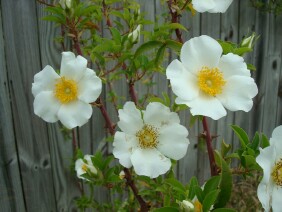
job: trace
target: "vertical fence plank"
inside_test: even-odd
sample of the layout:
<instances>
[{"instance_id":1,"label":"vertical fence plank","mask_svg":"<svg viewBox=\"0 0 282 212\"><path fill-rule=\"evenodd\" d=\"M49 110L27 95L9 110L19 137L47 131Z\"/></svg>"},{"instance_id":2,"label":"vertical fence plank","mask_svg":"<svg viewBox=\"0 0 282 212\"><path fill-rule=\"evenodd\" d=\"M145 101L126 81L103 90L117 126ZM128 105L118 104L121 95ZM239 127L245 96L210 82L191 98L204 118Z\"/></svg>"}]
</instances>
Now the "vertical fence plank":
<instances>
[{"instance_id":1,"label":"vertical fence plank","mask_svg":"<svg viewBox=\"0 0 282 212\"><path fill-rule=\"evenodd\" d=\"M33 98L31 92L31 87L34 73L40 70L40 63L36 16L36 8L35 1L24 1L17 0L13 1L1 1L1 5L3 14L3 23L7 69L10 85L12 110L15 126L15 133L19 156L19 160L26 207L27 211L39 211L43 209L50 211L56 211L56 205L54 195L52 175L50 164L50 157L48 145L47 130L45 123L41 120L33 115Z\"/></svg>"},{"instance_id":2,"label":"vertical fence plank","mask_svg":"<svg viewBox=\"0 0 282 212\"><path fill-rule=\"evenodd\" d=\"M7 72L6 65L4 48L1 48L0 51L0 211L25 211L25 206L23 194L23 190L21 182L21 176L19 168L19 164L17 152L16 142L14 134L13 124L9 93L9 83L7 77ZM0 7L0 46L4 47L3 33L2 24L2 13Z\"/></svg>"},{"instance_id":3,"label":"vertical fence plank","mask_svg":"<svg viewBox=\"0 0 282 212\"><path fill-rule=\"evenodd\" d=\"M72 164L72 160L74 151L72 144L72 138L68 139L64 138L59 124L48 124L48 140L50 151L51 160L52 176L54 180L54 194L58 211L71 211L76 207L74 202L75 198L79 197L81 193L79 189L79 182L74 172L71 171L70 168ZM38 3L37 8L38 17L37 18L39 34L40 54L42 62L42 66L41 69L47 65L51 65L56 70L60 68L61 56L62 49L60 44L54 40L56 37L61 35L60 27L56 27L54 23L42 20L41 19L45 16L49 14L44 11L45 6Z\"/></svg>"}]
</instances>

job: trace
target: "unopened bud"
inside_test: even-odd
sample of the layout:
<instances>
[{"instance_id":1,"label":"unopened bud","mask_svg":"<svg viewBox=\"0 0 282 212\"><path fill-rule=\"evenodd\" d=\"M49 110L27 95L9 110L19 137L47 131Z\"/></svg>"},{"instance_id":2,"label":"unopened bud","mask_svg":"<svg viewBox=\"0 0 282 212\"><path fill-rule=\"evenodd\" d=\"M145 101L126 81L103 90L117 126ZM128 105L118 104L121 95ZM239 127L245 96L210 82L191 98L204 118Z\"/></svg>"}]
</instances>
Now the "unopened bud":
<instances>
[{"instance_id":1,"label":"unopened bud","mask_svg":"<svg viewBox=\"0 0 282 212\"><path fill-rule=\"evenodd\" d=\"M241 43L241 47L246 47L252 49L256 41L258 40L259 36L256 35L256 33L252 33L252 35L243 39Z\"/></svg>"},{"instance_id":2,"label":"unopened bud","mask_svg":"<svg viewBox=\"0 0 282 212\"><path fill-rule=\"evenodd\" d=\"M125 177L125 173L126 172L122 171L119 173L119 178L122 179L126 178Z\"/></svg>"},{"instance_id":3,"label":"unopened bud","mask_svg":"<svg viewBox=\"0 0 282 212\"><path fill-rule=\"evenodd\" d=\"M64 9L68 8L69 10L72 6L72 0L60 0L59 3L62 7Z\"/></svg>"},{"instance_id":4,"label":"unopened bud","mask_svg":"<svg viewBox=\"0 0 282 212\"><path fill-rule=\"evenodd\" d=\"M183 212L194 212L194 207L193 203L187 200L183 200L182 202L179 202L180 208L181 208Z\"/></svg>"}]
</instances>

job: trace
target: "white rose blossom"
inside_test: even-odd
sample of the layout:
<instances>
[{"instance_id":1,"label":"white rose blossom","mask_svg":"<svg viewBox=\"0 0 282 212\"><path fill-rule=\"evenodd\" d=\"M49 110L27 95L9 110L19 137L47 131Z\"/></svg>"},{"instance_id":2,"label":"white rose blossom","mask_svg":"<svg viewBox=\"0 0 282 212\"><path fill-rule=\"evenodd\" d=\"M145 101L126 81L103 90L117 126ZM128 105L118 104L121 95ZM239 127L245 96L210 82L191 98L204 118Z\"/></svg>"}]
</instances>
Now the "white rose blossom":
<instances>
[{"instance_id":1,"label":"white rose blossom","mask_svg":"<svg viewBox=\"0 0 282 212\"><path fill-rule=\"evenodd\" d=\"M82 176L83 174L88 173L92 174L97 175L97 170L94 166L91 159L92 155L86 155L85 154L84 159L77 159L75 163L75 169L77 173L77 177L81 179L88 180Z\"/></svg>"},{"instance_id":2,"label":"white rose blossom","mask_svg":"<svg viewBox=\"0 0 282 212\"><path fill-rule=\"evenodd\" d=\"M192 115L201 115L210 117L215 120L217 120L227 114L225 108L234 111L242 110L246 112L250 111L253 105L252 98L256 96L258 90L253 78L252 79L243 58L237 55L230 53L226 55L222 55L223 50L219 43L211 37L204 35L201 36L193 38L183 44L180 56L180 61L176 59L171 62L167 68L166 73L167 77L170 81L172 90L176 95L177 97L175 101L178 104L185 104L190 107Z\"/></svg>"},{"instance_id":3,"label":"white rose blossom","mask_svg":"<svg viewBox=\"0 0 282 212\"><path fill-rule=\"evenodd\" d=\"M124 108L119 110L119 120L118 125L122 132L118 131L115 133L113 145L114 146L113 151L114 156L119 159L120 164L127 168L134 167L136 174L147 176L151 178L155 178L162 174L166 173L170 169L171 165L170 159L178 160L185 156L189 143L187 130L184 126L180 125L180 120L178 116L175 112L170 112L169 108L157 102L149 103L145 111L138 110L133 102L127 102L124 106Z\"/></svg>"},{"instance_id":4,"label":"white rose blossom","mask_svg":"<svg viewBox=\"0 0 282 212\"><path fill-rule=\"evenodd\" d=\"M205 12L214 13L225 13L226 11L233 1L234 0L192 0L192 4L194 9L199 12L201 13Z\"/></svg>"},{"instance_id":5,"label":"white rose blossom","mask_svg":"<svg viewBox=\"0 0 282 212\"><path fill-rule=\"evenodd\" d=\"M69 128L73 128L77 126L81 126L87 122L92 114L92 108L89 103L94 102L99 96L101 92L102 84L100 80L92 69L87 68L87 60L81 56L76 56L71 52L63 52L61 64L60 75L58 75L52 67L48 65L41 71L34 76L34 82L32 85L32 92L35 98L34 103L34 113L40 117L45 121L52 123L60 120L65 127Z\"/></svg>"},{"instance_id":6,"label":"white rose blossom","mask_svg":"<svg viewBox=\"0 0 282 212\"><path fill-rule=\"evenodd\" d=\"M263 177L258 187L257 194L260 201L262 205L266 212L270 212L271 207L273 212L281 212L282 210L281 206L282 194L282 126L277 126L279 127L275 128L270 139L270 146L263 149L260 149L260 153L256 160L263 170Z\"/></svg>"}]
</instances>

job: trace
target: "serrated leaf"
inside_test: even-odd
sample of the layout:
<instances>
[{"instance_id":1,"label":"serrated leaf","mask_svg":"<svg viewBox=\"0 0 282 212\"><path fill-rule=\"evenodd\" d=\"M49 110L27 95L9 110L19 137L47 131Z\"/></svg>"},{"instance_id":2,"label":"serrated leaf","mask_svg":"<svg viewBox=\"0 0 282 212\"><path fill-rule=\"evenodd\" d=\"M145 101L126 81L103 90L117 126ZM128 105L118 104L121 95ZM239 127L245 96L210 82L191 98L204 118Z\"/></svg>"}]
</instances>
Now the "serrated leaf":
<instances>
[{"instance_id":1,"label":"serrated leaf","mask_svg":"<svg viewBox=\"0 0 282 212\"><path fill-rule=\"evenodd\" d=\"M177 190L182 191L185 195L185 189L182 183L181 183L177 180L174 178L168 178L170 179L166 179L165 182L166 183L170 185L171 186L173 187L171 188L177 188Z\"/></svg>"},{"instance_id":2,"label":"serrated leaf","mask_svg":"<svg viewBox=\"0 0 282 212\"><path fill-rule=\"evenodd\" d=\"M160 27L160 29L173 29L171 30L180 29L186 31L188 30L181 24L177 23L168 23L170 24L166 24Z\"/></svg>"},{"instance_id":3,"label":"serrated leaf","mask_svg":"<svg viewBox=\"0 0 282 212\"><path fill-rule=\"evenodd\" d=\"M113 38L116 43L120 44L121 42L121 40L122 38L120 33L116 28L112 27L111 26L110 30Z\"/></svg>"},{"instance_id":4,"label":"serrated leaf","mask_svg":"<svg viewBox=\"0 0 282 212\"><path fill-rule=\"evenodd\" d=\"M204 199L204 194L200 186L196 185L194 186L194 190L198 200L202 203Z\"/></svg>"},{"instance_id":5,"label":"serrated leaf","mask_svg":"<svg viewBox=\"0 0 282 212\"><path fill-rule=\"evenodd\" d=\"M219 167L221 167L221 175L220 173L221 178L219 186L220 191L218 197L217 201L214 206L214 208L218 208L223 207L226 205L229 200L231 196L232 186L232 175L230 169L230 168L224 159L223 159L218 151L213 151L215 152L215 156L216 162Z\"/></svg>"},{"instance_id":6,"label":"serrated leaf","mask_svg":"<svg viewBox=\"0 0 282 212\"><path fill-rule=\"evenodd\" d=\"M141 45L136 51L134 56L135 58L145 52L156 48L159 47L160 47L164 44L162 42L158 41L150 41L148 42L147 42Z\"/></svg>"},{"instance_id":7,"label":"serrated leaf","mask_svg":"<svg viewBox=\"0 0 282 212\"><path fill-rule=\"evenodd\" d=\"M221 147L221 153L222 157L225 157L226 155L230 150L232 146L229 144L227 144L223 141L225 140L222 140Z\"/></svg>"},{"instance_id":8,"label":"serrated leaf","mask_svg":"<svg viewBox=\"0 0 282 212\"><path fill-rule=\"evenodd\" d=\"M245 148L248 143L249 143L249 139L247 134L243 129L238 126L234 125L231 126L233 130L236 134L240 141L242 147Z\"/></svg>"},{"instance_id":9,"label":"serrated leaf","mask_svg":"<svg viewBox=\"0 0 282 212\"><path fill-rule=\"evenodd\" d=\"M207 194L203 201L203 212L208 212L215 202L219 194L220 190L218 189L213 191L212 191Z\"/></svg>"},{"instance_id":10,"label":"serrated leaf","mask_svg":"<svg viewBox=\"0 0 282 212\"><path fill-rule=\"evenodd\" d=\"M50 16L46 16L41 19L47 21L52 21L58 23L63 24L67 21L66 20L64 17L56 15L48 15Z\"/></svg>"},{"instance_id":11,"label":"serrated leaf","mask_svg":"<svg viewBox=\"0 0 282 212\"><path fill-rule=\"evenodd\" d=\"M247 47L243 47L239 48L233 49L233 53L238 55L241 56L245 54L245 53L252 52L252 49Z\"/></svg>"}]
</instances>

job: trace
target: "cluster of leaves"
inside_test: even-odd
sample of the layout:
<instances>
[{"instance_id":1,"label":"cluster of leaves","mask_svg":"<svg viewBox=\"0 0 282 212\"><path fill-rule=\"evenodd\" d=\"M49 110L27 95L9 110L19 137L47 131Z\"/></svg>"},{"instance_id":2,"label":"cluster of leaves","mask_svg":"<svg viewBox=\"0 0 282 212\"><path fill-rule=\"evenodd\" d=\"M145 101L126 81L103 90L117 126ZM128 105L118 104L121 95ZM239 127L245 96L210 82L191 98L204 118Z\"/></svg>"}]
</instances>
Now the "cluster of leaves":
<instances>
[{"instance_id":1,"label":"cluster of leaves","mask_svg":"<svg viewBox=\"0 0 282 212\"><path fill-rule=\"evenodd\" d=\"M264 133L260 134L257 132L255 133L254 137L250 140L247 134L243 129L238 126L234 125L231 126L233 130L237 136L240 142L240 148L235 151L234 152L229 154L229 152L231 149L231 145L226 144L223 140L221 147L221 155L225 160L226 162L230 164L231 163L231 159L238 159L240 162L240 166L236 169L232 170L233 174L236 174L244 176L242 177L253 176L254 172L262 170L261 169L261 167L257 164L256 159L259 153L259 147L264 148L268 146L269 146L269 141L267 137L263 134Z\"/></svg>"},{"instance_id":2,"label":"cluster of leaves","mask_svg":"<svg viewBox=\"0 0 282 212\"><path fill-rule=\"evenodd\" d=\"M257 8L258 9L265 12L272 12L277 15L282 13L282 0L271 0L267 1L263 0L250 0L253 7Z\"/></svg>"}]
</instances>

